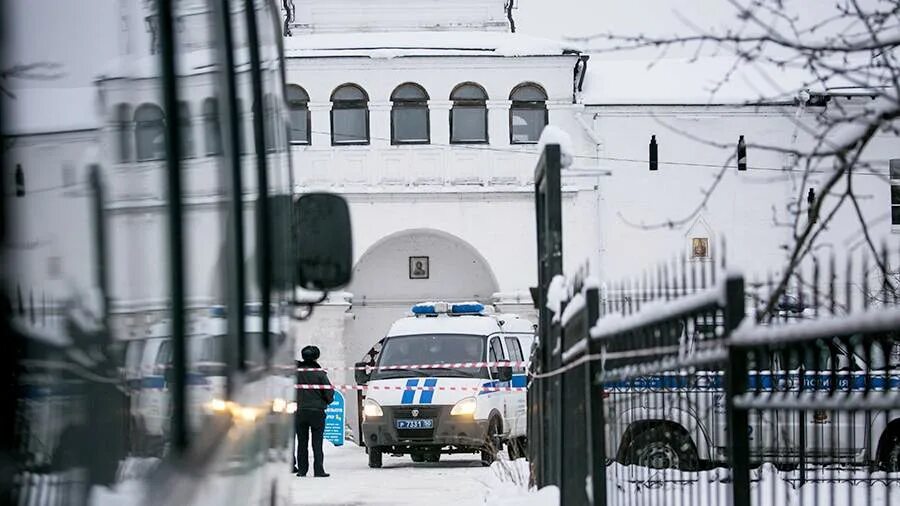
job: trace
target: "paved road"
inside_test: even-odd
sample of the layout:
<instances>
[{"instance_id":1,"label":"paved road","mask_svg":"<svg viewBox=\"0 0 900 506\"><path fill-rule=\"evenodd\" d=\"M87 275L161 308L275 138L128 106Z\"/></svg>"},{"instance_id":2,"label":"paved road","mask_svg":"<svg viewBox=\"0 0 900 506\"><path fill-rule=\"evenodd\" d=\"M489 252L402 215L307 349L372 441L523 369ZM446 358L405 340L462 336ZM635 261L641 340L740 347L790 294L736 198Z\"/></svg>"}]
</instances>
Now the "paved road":
<instances>
[{"instance_id":1,"label":"paved road","mask_svg":"<svg viewBox=\"0 0 900 506\"><path fill-rule=\"evenodd\" d=\"M413 463L408 456L398 457L385 456L383 469L368 469L366 451L353 443L337 448L325 442L325 469L333 476L329 478L295 477L292 481L291 493L294 505L346 505L391 506L409 505L422 506L459 506L482 505L489 485L492 481L491 470L481 465L477 455L465 455L443 456L440 463Z\"/></svg>"}]
</instances>

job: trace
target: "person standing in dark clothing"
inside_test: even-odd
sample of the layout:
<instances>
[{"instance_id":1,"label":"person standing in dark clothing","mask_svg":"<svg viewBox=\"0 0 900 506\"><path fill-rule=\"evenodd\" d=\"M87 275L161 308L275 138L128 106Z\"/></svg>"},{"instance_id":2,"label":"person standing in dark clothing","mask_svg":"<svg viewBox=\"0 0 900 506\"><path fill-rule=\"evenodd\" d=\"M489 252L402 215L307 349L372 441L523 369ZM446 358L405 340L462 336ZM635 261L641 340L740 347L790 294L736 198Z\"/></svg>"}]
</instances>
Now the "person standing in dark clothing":
<instances>
[{"instance_id":1,"label":"person standing in dark clothing","mask_svg":"<svg viewBox=\"0 0 900 506\"><path fill-rule=\"evenodd\" d=\"M298 440L296 463L297 476L306 476L309 467L308 446L311 440L313 455L313 474L317 477L329 477L324 468L324 459L322 446L325 426L325 409L333 401L334 393L332 389L297 389L297 404L298 408L295 414L295 428ZM310 371L298 370L297 375L297 384L331 385L326 373L321 370ZM321 354L317 346L306 346L301 351L302 362L298 362L298 369L322 369L317 360Z\"/></svg>"}]
</instances>

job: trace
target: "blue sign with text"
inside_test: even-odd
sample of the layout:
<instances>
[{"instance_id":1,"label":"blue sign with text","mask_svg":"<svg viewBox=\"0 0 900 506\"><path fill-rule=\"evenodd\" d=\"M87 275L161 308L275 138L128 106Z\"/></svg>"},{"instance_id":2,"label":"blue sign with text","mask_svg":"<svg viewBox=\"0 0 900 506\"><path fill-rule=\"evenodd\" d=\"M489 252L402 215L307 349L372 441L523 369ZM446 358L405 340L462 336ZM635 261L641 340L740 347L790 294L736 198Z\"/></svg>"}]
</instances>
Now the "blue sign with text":
<instances>
[{"instance_id":1,"label":"blue sign with text","mask_svg":"<svg viewBox=\"0 0 900 506\"><path fill-rule=\"evenodd\" d=\"M338 391L334 391L334 401L325 409L325 421L324 438L336 446L341 446L344 444L345 408L344 396Z\"/></svg>"}]
</instances>

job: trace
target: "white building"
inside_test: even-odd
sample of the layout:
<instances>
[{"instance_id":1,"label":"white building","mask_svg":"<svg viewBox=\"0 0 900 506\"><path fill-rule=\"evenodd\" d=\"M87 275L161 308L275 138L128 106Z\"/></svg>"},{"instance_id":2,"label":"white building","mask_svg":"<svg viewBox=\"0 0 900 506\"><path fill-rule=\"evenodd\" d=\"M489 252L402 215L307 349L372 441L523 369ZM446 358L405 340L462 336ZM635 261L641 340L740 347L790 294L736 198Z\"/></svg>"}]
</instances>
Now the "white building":
<instances>
[{"instance_id":1,"label":"white building","mask_svg":"<svg viewBox=\"0 0 900 506\"><path fill-rule=\"evenodd\" d=\"M751 145L808 147L813 140L800 125L814 125L816 114L828 114L838 100L848 108L871 100L854 92L836 93L819 87L808 104L797 99L804 76L780 74L772 81L747 70L712 91L734 62L710 57L693 64L683 60L664 60L648 69L648 62L589 58L567 45L510 32L502 0L451 2L417 0L395 10L389 0L369 2L360 10L356 2L307 0L297 4L291 36L285 39L288 84L294 91L293 173L301 191L326 190L343 193L351 203L356 254L352 299L317 315L326 331L307 334L312 342L343 335L329 352L350 362L359 358L412 302L429 299L478 299L531 315L528 287L536 284L533 177L538 148L534 143L545 119L572 135L577 160L563 175L564 265L569 272L589 261L593 273L610 280L633 274L681 254L694 262L721 261L723 239L727 239L729 264L760 275L781 267L791 236L786 224L799 201L824 181L821 171L804 183L794 159L761 149L749 149L749 171L738 171L733 156L740 135ZM876 137L868 153L879 176L861 173L854 180L874 237L885 238L892 232L890 186L885 182L889 160L898 157L893 134ZM822 240L840 250L858 247L862 238L856 215L846 207ZM655 134L659 149L659 170L648 171L648 144ZM428 257L429 278L416 280L412 271L420 257ZM530 103L514 102L516 90L532 85L537 94ZM695 239L705 244L705 257L692 259ZM705 204L703 194L722 175ZM454 120L465 123L466 132L456 132ZM472 96L453 96L461 88Z\"/></svg>"},{"instance_id":2,"label":"white building","mask_svg":"<svg viewBox=\"0 0 900 506\"><path fill-rule=\"evenodd\" d=\"M367 0L296 0L290 37L284 38L294 191L338 191L350 201L354 230L354 280L345 293L334 294L309 322L300 325L301 341L319 343L328 364L349 364L359 359L414 302L430 299L494 301L504 310L534 315L528 289L537 283L533 176L539 148L535 142L546 121L572 136L576 159L563 175L564 265L568 272L589 261L592 272L606 279L627 276L681 253L690 258L695 238L707 241L705 262L722 258L721 240L727 237L729 263L760 274L782 264L790 230L778 225L827 174L820 172L804 184L790 159L761 149L749 149L749 170L739 172L732 162L722 171L742 134L748 143L807 146L811 140L796 123L809 123L839 102L854 108L869 98L821 89L832 102L797 106L796 76L779 76L780 90L756 76L741 76L711 95L711 87L726 71L715 58L693 63L666 59L648 70L647 63L590 58L564 43L512 33L505 0ZM140 147L139 129L158 128L151 105L160 103L155 83L152 25L145 2L91 0L116 5L115 15L142 30L91 34L106 60L120 58L113 69L91 67L91 79L60 93L49 88L19 90L21 114L4 127L16 138L5 159L4 188L15 188L16 166L23 166L27 195L13 201L18 216L25 216L12 247L22 267L15 282L57 300L90 283L92 273L62 266L89 264L90 238L72 236L70 223L89 219L84 184L87 163L101 162L110 181L113 256L129 260L113 269L113 309L130 318L140 311L162 310L166 299L162 162L136 153L153 154L153 144ZM209 99L216 94L215 76L208 65L214 40L186 37L186 122L194 138L193 157L185 162L186 208L189 214L190 303L199 308L222 297L216 278L223 236L217 204L222 188L214 177L215 151L207 137ZM859 174L853 179L861 208L876 239L897 237L898 206L892 208L888 161L899 158L894 135L878 134L865 156L882 175ZM824 241L840 251L861 245L859 220L848 206L836 219ZM184 34L208 15L199 1L182 2ZM32 110L63 111L68 128L47 131ZM651 134L659 145L659 170L649 171L647 161ZM241 111L252 115L251 100L243 83ZM703 194L722 172L722 178L703 207ZM122 163L121 145L129 146L128 163ZM13 42L27 46L27 34Z\"/></svg>"}]
</instances>

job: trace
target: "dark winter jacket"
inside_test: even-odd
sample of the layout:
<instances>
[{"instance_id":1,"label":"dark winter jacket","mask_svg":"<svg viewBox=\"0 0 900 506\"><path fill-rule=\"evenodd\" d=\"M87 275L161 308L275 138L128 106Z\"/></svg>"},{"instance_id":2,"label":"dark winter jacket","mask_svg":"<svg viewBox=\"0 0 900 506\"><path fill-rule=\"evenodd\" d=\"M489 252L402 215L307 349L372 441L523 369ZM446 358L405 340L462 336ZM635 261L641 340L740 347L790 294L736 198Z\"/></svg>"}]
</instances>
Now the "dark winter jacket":
<instances>
[{"instance_id":1,"label":"dark winter jacket","mask_svg":"<svg viewBox=\"0 0 900 506\"><path fill-rule=\"evenodd\" d=\"M298 388L297 393L297 399L298 409L303 410L315 410L324 411L329 404L333 401L334 393L333 389L314 389L316 390ZM323 371L297 371L297 384L331 385L326 373ZM316 361L303 361L297 363L297 368L322 368Z\"/></svg>"}]
</instances>

